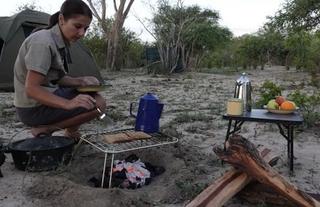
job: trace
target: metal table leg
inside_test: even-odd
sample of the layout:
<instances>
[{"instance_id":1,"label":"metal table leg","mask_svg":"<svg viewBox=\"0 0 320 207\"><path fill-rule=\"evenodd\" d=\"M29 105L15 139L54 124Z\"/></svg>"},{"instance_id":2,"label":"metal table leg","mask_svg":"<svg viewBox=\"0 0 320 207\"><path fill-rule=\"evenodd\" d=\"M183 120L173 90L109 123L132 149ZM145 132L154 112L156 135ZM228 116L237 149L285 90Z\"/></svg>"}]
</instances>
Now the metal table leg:
<instances>
[{"instance_id":1,"label":"metal table leg","mask_svg":"<svg viewBox=\"0 0 320 207\"><path fill-rule=\"evenodd\" d=\"M228 140L231 134L234 134L241 130L241 127L244 122L245 121L241 121L235 120L234 123L233 129L231 132L232 119L230 119L228 125L228 127L225 140L224 145L224 150L226 150L226 143Z\"/></svg>"},{"instance_id":2,"label":"metal table leg","mask_svg":"<svg viewBox=\"0 0 320 207\"><path fill-rule=\"evenodd\" d=\"M279 130L280 130L280 134L287 140L287 155L289 163L290 171L293 172L294 153L293 147L294 137L294 126L289 124L290 125L278 124ZM286 134L284 129L284 128L286 129Z\"/></svg>"},{"instance_id":3,"label":"metal table leg","mask_svg":"<svg viewBox=\"0 0 320 207\"><path fill-rule=\"evenodd\" d=\"M112 180L112 173L113 167L114 157L114 153L112 153L112 155L110 167L110 171L109 182L109 186L107 187L111 188Z\"/></svg>"},{"instance_id":4,"label":"metal table leg","mask_svg":"<svg viewBox=\"0 0 320 207\"><path fill-rule=\"evenodd\" d=\"M293 132L293 126L289 125L288 128L288 138L289 146L289 150L288 155L289 153L290 167L290 171L293 171L294 153L293 144L294 144L293 141L294 143L293 137L294 139L293 135L294 137Z\"/></svg>"},{"instance_id":5,"label":"metal table leg","mask_svg":"<svg viewBox=\"0 0 320 207\"><path fill-rule=\"evenodd\" d=\"M230 134L230 132L232 121L230 118L228 125L228 127L225 140L224 145L224 151L226 151L226 142L228 141Z\"/></svg>"},{"instance_id":6,"label":"metal table leg","mask_svg":"<svg viewBox=\"0 0 320 207\"><path fill-rule=\"evenodd\" d=\"M290 134L292 134L290 132L290 128L288 125L287 130L287 156L290 162L291 156L291 142L292 142Z\"/></svg>"},{"instance_id":7,"label":"metal table leg","mask_svg":"<svg viewBox=\"0 0 320 207\"><path fill-rule=\"evenodd\" d=\"M104 162L103 168L102 179L101 184L101 188L103 188L104 181L106 168L106 164L108 153L105 153Z\"/></svg>"}]
</instances>

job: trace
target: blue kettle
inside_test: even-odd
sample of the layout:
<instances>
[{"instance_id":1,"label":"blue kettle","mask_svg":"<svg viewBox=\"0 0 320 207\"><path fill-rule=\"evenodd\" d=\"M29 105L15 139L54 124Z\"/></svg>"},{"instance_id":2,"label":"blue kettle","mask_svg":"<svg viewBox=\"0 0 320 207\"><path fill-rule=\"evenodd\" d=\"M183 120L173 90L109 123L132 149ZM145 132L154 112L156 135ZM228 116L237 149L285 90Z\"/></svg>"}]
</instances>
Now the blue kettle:
<instances>
[{"instance_id":1,"label":"blue kettle","mask_svg":"<svg viewBox=\"0 0 320 207\"><path fill-rule=\"evenodd\" d=\"M160 103L159 104L159 100L156 95L155 95L151 93L146 93L145 95L140 98L138 110L137 115L134 115L132 112L133 103L130 104L130 115L136 118L135 126L135 130L138 131L143 131L149 133L159 132L159 123L164 104Z\"/></svg>"}]
</instances>

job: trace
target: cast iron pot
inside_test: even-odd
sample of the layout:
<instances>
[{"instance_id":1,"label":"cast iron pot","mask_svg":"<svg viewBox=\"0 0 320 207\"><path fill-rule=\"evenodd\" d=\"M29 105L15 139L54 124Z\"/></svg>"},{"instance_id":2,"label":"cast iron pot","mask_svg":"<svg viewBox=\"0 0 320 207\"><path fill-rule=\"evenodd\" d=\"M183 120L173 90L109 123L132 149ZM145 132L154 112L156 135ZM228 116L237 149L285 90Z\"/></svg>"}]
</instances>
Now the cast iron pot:
<instances>
[{"instance_id":1,"label":"cast iron pot","mask_svg":"<svg viewBox=\"0 0 320 207\"><path fill-rule=\"evenodd\" d=\"M41 135L33 138L29 138L10 143L7 147L6 151L12 154L13 161L16 168L20 170L35 171L43 171L54 170L60 165L66 164L70 161L73 148L74 144L74 140L67 137L61 136L55 136L45 135Z\"/></svg>"}]
</instances>

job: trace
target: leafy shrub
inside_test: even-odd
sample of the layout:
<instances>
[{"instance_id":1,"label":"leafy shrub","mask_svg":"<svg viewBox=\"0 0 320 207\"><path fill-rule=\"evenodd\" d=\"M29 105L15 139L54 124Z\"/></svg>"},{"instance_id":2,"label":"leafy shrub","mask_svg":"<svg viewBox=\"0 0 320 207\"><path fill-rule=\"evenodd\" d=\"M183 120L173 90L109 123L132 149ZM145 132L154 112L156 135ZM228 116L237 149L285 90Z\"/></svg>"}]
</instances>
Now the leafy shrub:
<instances>
[{"instance_id":1,"label":"leafy shrub","mask_svg":"<svg viewBox=\"0 0 320 207\"><path fill-rule=\"evenodd\" d=\"M296 103L297 106L299 107L304 118L304 122L307 127L310 127L315 125L315 124L320 122L320 114L319 110L320 102L320 92L315 93L315 92L311 95L309 95L298 90L297 90L292 93L288 95L288 98Z\"/></svg>"},{"instance_id":2,"label":"leafy shrub","mask_svg":"<svg viewBox=\"0 0 320 207\"><path fill-rule=\"evenodd\" d=\"M101 37L97 35L91 35L93 36L86 37L82 40L85 45L89 48L96 62L100 68L105 68L106 66L106 51L107 45L105 40Z\"/></svg>"},{"instance_id":3,"label":"leafy shrub","mask_svg":"<svg viewBox=\"0 0 320 207\"><path fill-rule=\"evenodd\" d=\"M288 99L294 102L299 107L304 119L304 123L306 127L311 127L315 125L320 122L320 108L319 110L320 102L320 92L316 92L308 93L312 95L309 95L298 90L293 91L295 92L289 94L287 98ZM282 91L281 87L277 85L270 81L265 81L259 90L260 94L260 99L256 102L256 106L258 107L262 107L263 105L267 104L270 99L274 99L275 97L276 96L281 95L281 91Z\"/></svg>"},{"instance_id":4,"label":"leafy shrub","mask_svg":"<svg viewBox=\"0 0 320 207\"><path fill-rule=\"evenodd\" d=\"M134 68L142 66L145 63L142 57L144 52L144 44L138 39L138 35L128 30L124 29L121 31L120 38L118 48L116 64L117 68ZM101 27L100 27L95 21L85 37L82 41L90 50L94 56L95 60L100 68L105 68L106 64L107 42Z\"/></svg>"},{"instance_id":5,"label":"leafy shrub","mask_svg":"<svg viewBox=\"0 0 320 207\"><path fill-rule=\"evenodd\" d=\"M260 99L255 103L256 107L261 108L268 103L269 100L274 99L276 98L274 97L281 95L281 91L282 91L281 87L276 85L276 84L271 81L265 81L261 87L259 89Z\"/></svg>"}]
</instances>

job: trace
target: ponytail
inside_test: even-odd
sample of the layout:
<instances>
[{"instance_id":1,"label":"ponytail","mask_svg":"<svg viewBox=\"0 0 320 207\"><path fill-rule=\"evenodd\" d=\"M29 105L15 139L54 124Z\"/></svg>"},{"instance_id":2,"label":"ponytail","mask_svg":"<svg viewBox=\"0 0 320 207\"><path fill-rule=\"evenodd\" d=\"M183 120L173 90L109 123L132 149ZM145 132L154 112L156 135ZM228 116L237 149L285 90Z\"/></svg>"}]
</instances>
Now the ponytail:
<instances>
[{"instance_id":1,"label":"ponytail","mask_svg":"<svg viewBox=\"0 0 320 207\"><path fill-rule=\"evenodd\" d=\"M54 14L50 16L49 21L49 23L47 27L37 27L33 29L31 33L34 33L43 29L49 29L53 27L54 25L58 23L58 20L60 12L58 12L54 13Z\"/></svg>"},{"instance_id":2,"label":"ponytail","mask_svg":"<svg viewBox=\"0 0 320 207\"><path fill-rule=\"evenodd\" d=\"M59 16L60 12L59 11L50 16L48 28L47 26L46 29L50 29L51 28L56 24L57 24L59 20Z\"/></svg>"}]
</instances>

